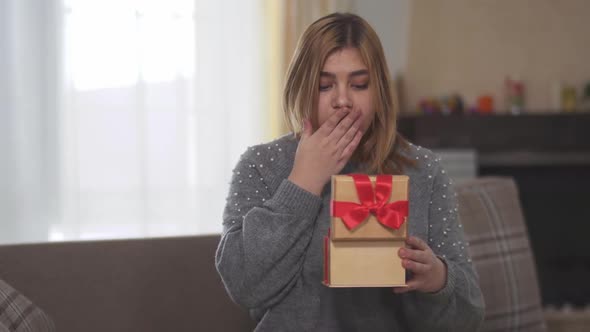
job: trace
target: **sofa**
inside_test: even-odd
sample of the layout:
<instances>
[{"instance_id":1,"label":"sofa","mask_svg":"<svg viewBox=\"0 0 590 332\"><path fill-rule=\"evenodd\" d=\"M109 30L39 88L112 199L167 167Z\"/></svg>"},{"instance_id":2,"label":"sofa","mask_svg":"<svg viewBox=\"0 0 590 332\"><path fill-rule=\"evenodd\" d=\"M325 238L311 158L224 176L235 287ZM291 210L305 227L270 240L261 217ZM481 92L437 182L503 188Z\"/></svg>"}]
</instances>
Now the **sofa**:
<instances>
[{"instance_id":1,"label":"sofa","mask_svg":"<svg viewBox=\"0 0 590 332\"><path fill-rule=\"evenodd\" d=\"M214 266L214 255L220 235L163 238L8 245L0 246L0 277L45 311L53 320L57 331L145 331L251 331L255 326L246 311L234 304L227 295ZM486 316L481 331L546 331L546 323L543 316L536 271L515 183L511 178L481 178L456 185L461 221L469 243L468 250L478 273L486 304Z\"/></svg>"}]
</instances>

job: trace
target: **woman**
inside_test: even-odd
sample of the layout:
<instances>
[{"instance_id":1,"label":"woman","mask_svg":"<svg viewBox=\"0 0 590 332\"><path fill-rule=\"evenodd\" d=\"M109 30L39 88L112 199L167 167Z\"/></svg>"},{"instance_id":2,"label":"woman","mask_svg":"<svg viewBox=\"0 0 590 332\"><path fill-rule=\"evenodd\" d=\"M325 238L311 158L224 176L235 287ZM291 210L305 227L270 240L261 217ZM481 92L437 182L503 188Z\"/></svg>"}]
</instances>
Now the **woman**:
<instances>
[{"instance_id":1,"label":"woman","mask_svg":"<svg viewBox=\"0 0 590 332\"><path fill-rule=\"evenodd\" d=\"M374 30L360 17L350 14L332 14L315 21L303 34L288 70L284 96L284 110L292 133L272 142L249 148L242 156L235 169L224 215L224 230L216 255L216 266L230 296L235 302L248 309L258 324L256 331L447 331L475 331L483 318L483 302L476 275L465 250L464 236L457 218L457 207L450 181L436 156L428 150L408 143L396 131L397 106L390 85L390 79L381 44ZM322 284L322 239L327 233L330 217L330 175L351 173L404 174L410 177L409 235L406 246L399 251L403 266L412 273L407 288L328 288Z\"/></svg>"}]
</instances>

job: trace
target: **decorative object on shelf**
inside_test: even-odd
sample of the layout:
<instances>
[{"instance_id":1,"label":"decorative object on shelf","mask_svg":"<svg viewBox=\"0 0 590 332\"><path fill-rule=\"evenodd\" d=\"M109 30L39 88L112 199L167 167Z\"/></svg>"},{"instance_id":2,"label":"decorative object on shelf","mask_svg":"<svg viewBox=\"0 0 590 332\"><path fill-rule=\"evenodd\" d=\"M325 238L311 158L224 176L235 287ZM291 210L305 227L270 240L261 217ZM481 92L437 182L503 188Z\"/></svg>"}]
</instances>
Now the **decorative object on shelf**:
<instances>
[{"instance_id":1,"label":"decorative object on shelf","mask_svg":"<svg viewBox=\"0 0 590 332\"><path fill-rule=\"evenodd\" d=\"M478 113L483 114L489 114L493 113L494 109L494 104L493 97L490 95L482 95L478 97L477 102L477 109Z\"/></svg>"},{"instance_id":2,"label":"decorative object on shelf","mask_svg":"<svg viewBox=\"0 0 590 332\"><path fill-rule=\"evenodd\" d=\"M573 112L576 110L577 104L577 92L574 86L570 85L564 85L562 89L561 97L562 101L562 108L564 112Z\"/></svg>"},{"instance_id":3,"label":"decorative object on shelf","mask_svg":"<svg viewBox=\"0 0 590 332\"><path fill-rule=\"evenodd\" d=\"M583 95L581 102L580 109L583 111L590 111L590 81L587 81L585 85Z\"/></svg>"},{"instance_id":4,"label":"decorative object on shelf","mask_svg":"<svg viewBox=\"0 0 590 332\"><path fill-rule=\"evenodd\" d=\"M418 106L419 112L426 115L433 114L441 114L445 115L456 114L462 114L465 112L463 98L458 94L452 94L454 95L439 97L441 98L432 97L428 98L424 98L420 101Z\"/></svg>"},{"instance_id":5,"label":"decorative object on shelf","mask_svg":"<svg viewBox=\"0 0 590 332\"><path fill-rule=\"evenodd\" d=\"M562 102L562 98L563 82L559 80L555 81L553 81L551 87L551 110L554 112L561 112L562 110L563 103Z\"/></svg>"},{"instance_id":6,"label":"decorative object on shelf","mask_svg":"<svg viewBox=\"0 0 590 332\"><path fill-rule=\"evenodd\" d=\"M525 87L524 83L521 79L517 78L511 78L509 75L505 80L505 100L507 109L510 113L515 115L520 114L523 112L525 105L525 99L524 95L525 91Z\"/></svg>"}]
</instances>

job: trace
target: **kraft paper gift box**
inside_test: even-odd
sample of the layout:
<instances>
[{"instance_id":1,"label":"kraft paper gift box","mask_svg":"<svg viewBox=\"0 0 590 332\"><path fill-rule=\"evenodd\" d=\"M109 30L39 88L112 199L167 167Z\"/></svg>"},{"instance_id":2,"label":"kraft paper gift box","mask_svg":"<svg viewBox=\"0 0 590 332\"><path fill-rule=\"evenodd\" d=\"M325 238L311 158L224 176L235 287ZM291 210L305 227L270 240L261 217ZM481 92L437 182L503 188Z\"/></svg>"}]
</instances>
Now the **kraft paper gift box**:
<instances>
[{"instance_id":1,"label":"kraft paper gift box","mask_svg":"<svg viewBox=\"0 0 590 332\"><path fill-rule=\"evenodd\" d=\"M407 235L408 193L408 176L399 176L385 175L371 176L360 174L332 176L331 228L324 240L324 284L330 287L406 287L406 275L397 251L404 246Z\"/></svg>"}]
</instances>

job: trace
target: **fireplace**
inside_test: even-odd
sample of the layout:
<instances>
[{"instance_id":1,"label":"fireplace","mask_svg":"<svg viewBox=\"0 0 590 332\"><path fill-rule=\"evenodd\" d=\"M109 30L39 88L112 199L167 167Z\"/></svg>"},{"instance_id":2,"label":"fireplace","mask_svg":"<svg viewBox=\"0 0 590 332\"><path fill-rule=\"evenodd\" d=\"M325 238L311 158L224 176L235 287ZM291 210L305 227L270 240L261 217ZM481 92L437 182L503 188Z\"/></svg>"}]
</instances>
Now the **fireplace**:
<instances>
[{"instance_id":1,"label":"fireplace","mask_svg":"<svg viewBox=\"0 0 590 332\"><path fill-rule=\"evenodd\" d=\"M479 175L508 175L514 177L519 187L521 202L530 237L531 245L535 255L543 302L559 306L569 303L575 306L585 306L590 298L590 165L570 165L548 166L544 165L492 166L484 166L479 167Z\"/></svg>"},{"instance_id":2,"label":"fireplace","mask_svg":"<svg viewBox=\"0 0 590 332\"><path fill-rule=\"evenodd\" d=\"M554 307L571 306L586 306L590 304L590 114L576 114L572 115L554 114L555 115L487 116L418 116L401 118L399 124L400 131L414 143L433 149L471 149L477 152L477 170L479 176L494 175L512 176L518 184L523 211L529 232L531 244L535 256L543 303Z\"/></svg>"}]
</instances>

